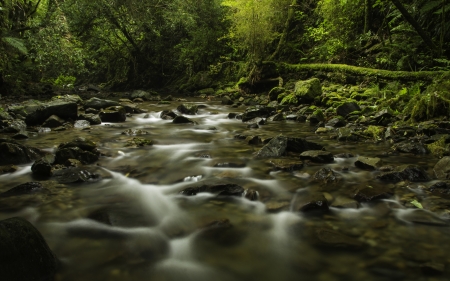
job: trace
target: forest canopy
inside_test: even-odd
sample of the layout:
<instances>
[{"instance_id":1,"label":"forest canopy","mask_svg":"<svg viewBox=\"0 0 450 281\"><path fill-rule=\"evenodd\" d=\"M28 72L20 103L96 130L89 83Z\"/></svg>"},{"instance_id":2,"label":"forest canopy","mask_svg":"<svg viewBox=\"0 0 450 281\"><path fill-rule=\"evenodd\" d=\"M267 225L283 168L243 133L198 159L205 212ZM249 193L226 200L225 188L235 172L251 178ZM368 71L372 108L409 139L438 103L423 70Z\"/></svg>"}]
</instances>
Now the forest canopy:
<instances>
[{"instance_id":1,"label":"forest canopy","mask_svg":"<svg viewBox=\"0 0 450 281\"><path fill-rule=\"evenodd\" d=\"M287 62L292 64L307 63L335 63L389 70L419 71L448 70L450 61L450 3L444 0L274 0L98 0L0 0L0 86L2 94L33 92L34 85L45 83L61 87L71 87L78 83L95 83L118 89L147 88L161 88L185 83L199 72L208 72L236 77L237 73L251 71L263 61Z\"/></svg>"}]
</instances>

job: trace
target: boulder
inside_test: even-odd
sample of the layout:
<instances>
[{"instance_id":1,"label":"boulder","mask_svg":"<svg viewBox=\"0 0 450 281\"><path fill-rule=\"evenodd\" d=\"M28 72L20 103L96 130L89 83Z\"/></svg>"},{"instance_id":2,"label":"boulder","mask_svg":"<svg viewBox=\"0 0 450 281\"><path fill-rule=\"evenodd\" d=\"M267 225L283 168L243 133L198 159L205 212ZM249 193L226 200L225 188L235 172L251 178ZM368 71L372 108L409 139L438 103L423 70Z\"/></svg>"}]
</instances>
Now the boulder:
<instances>
[{"instance_id":1,"label":"boulder","mask_svg":"<svg viewBox=\"0 0 450 281\"><path fill-rule=\"evenodd\" d=\"M299 103L309 103L313 102L315 98L321 96L322 94L322 87L319 79L315 78L314 78L307 80L303 81L299 81L295 83L294 93L297 98Z\"/></svg>"},{"instance_id":2,"label":"boulder","mask_svg":"<svg viewBox=\"0 0 450 281\"><path fill-rule=\"evenodd\" d=\"M88 113L84 113L86 114L80 114L78 119L81 120L85 120L89 122L91 126L92 125L98 125L102 123L102 122L98 114Z\"/></svg>"},{"instance_id":3,"label":"boulder","mask_svg":"<svg viewBox=\"0 0 450 281\"><path fill-rule=\"evenodd\" d=\"M110 173L99 167L93 166L83 166L79 167L71 167L64 169L54 170L52 179L62 184L77 183L96 182L101 180L105 178L111 178L112 176Z\"/></svg>"},{"instance_id":4,"label":"boulder","mask_svg":"<svg viewBox=\"0 0 450 281\"><path fill-rule=\"evenodd\" d=\"M84 102L84 108L93 108L98 110L103 109L114 106L120 106L120 103L115 101L97 98L95 97L92 98Z\"/></svg>"},{"instance_id":5,"label":"boulder","mask_svg":"<svg viewBox=\"0 0 450 281\"><path fill-rule=\"evenodd\" d=\"M437 182L429 187L429 191L435 193L439 194L443 194L450 195L450 182Z\"/></svg>"},{"instance_id":6,"label":"boulder","mask_svg":"<svg viewBox=\"0 0 450 281\"><path fill-rule=\"evenodd\" d=\"M50 249L42 236L36 228L29 222L19 217L15 217L0 221L0 271L2 276L2 280L15 281L23 280L32 281L47 281L54 280L54 275L58 267L58 263L57 259Z\"/></svg>"},{"instance_id":7,"label":"boulder","mask_svg":"<svg viewBox=\"0 0 450 281\"><path fill-rule=\"evenodd\" d=\"M56 115L52 115L46 120L45 121L42 125L43 127L54 128L62 126L65 122L66 121Z\"/></svg>"},{"instance_id":8,"label":"boulder","mask_svg":"<svg viewBox=\"0 0 450 281\"><path fill-rule=\"evenodd\" d=\"M0 165L6 165L13 164L15 165L26 164L38 159L44 154L41 150L32 147L28 147L7 139L0 139Z\"/></svg>"},{"instance_id":9,"label":"boulder","mask_svg":"<svg viewBox=\"0 0 450 281\"><path fill-rule=\"evenodd\" d=\"M367 157L359 156L355 162L355 166L361 169L368 170L375 170L379 167L381 166L382 162L380 158L371 158Z\"/></svg>"},{"instance_id":10,"label":"boulder","mask_svg":"<svg viewBox=\"0 0 450 281\"><path fill-rule=\"evenodd\" d=\"M136 90L132 92L130 98L133 100L139 98L145 101L148 101L152 99L152 95L148 92L141 90Z\"/></svg>"},{"instance_id":11,"label":"boulder","mask_svg":"<svg viewBox=\"0 0 450 281\"><path fill-rule=\"evenodd\" d=\"M177 109L180 113L188 115L194 115L196 114L198 110L198 106L194 104L182 104L178 106Z\"/></svg>"},{"instance_id":12,"label":"boulder","mask_svg":"<svg viewBox=\"0 0 450 281\"><path fill-rule=\"evenodd\" d=\"M436 163L433 169L435 175L437 179L443 180L447 180L450 179L450 156L445 156Z\"/></svg>"},{"instance_id":13,"label":"boulder","mask_svg":"<svg viewBox=\"0 0 450 281\"><path fill-rule=\"evenodd\" d=\"M43 190L43 185L39 182L26 182L28 183L21 184L10 189L0 194L0 197L6 197L19 196L21 195L34 193Z\"/></svg>"},{"instance_id":14,"label":"boulder","mask_svg":"<svg viewBox=\"0 0 450 281\"><path fill-rule=\"evenodd\" d=\"M244 195L244 191L246 191L241 186L234 184L218 184L216 185L205 185L194 187L189 187L181 191L180 194L188 196L193 196L203 192L212 193L216 194L218 196L235 196L240 197Z\"/></svg>"},{"instance_id":15,"label":"boulder","mask_svg":"<svg viewBox=\"0 0 450 281\"><path fill-rule=\"evenodd\" d=\"M398 152L404 153L423 154L428 154L429 152L428 148L423 144L419 142L414 142L409 140L405 140L405 141L400 142L393 145L392 149Z\"/></svg>"},{"instance_id":16,"label":"boulder","mask_svg":"<svg viewBox=\"0 0 450 281\"><path fill-rule=\"evenodd\" d=\"M177 118L177 114L170 110L163 110L160 115L160 118L166 120L173 120L176 116Z\"/></svg>"},{"instance_id":17,"label":"boulder","mask_svg":"<svg viewBox=\"0 0 450 281\"><path fill-rule=\"evenodd\" d=\"M223 96L225 97L222 97L221 103L224 105L232 105L234 103L232 99L228 96Z\"/></svg>"},{"instance_id":18,"label":"boulder","mask_svg":"<svg viewBox=\"0 0 450 281\"><path fill-rule=\"evenodd\" d=\"M413 182L419 182L428 181L429 177L424 169L416 165L403 165L396 168L392 171L386 172L381 174L376 177L383 181L390 182L394 182L394 183L407 180Z\"/></svg>"},{"instance_id":19,"label":"boulder","mask_svg":"<svg viewBox=\"0 0 450 281\"><path fill-rule=\"evenodd\" d=\"M258 158L277 157L284 156L288 152L301 153L308 150L318 150L323 149L323 146L300 138L291 138L280 135L273 138L263 147L258 151L255 157Z\"/></svg>"},{"instance_id":20,"label":"boulder","mask_svg":"<svg viewBox=\"0 0 450 281\"><path fill-rule=\"evenodd\" d=\"M353 134L353 130L350 128L345 127L343 128L339 128L338 131L338 141L358 141L358 136Z\"/></svg>"},{"instance_id":21,"label":"boulder","mask_svg":"<svg viewBox=\"0 0 450 281\"><path fill-rule=\"evenodd\" d=\"M27 126L25 122L22 120L11 120L13 121L8 121L3 124L5 124L3 130L4 133L17 133L25 131Z\"/></svg>"},{"instance_id":22,"label":"boulder","mask_svg":"<svg viewBox=\"0 0 450 281\"><path fill-rule=\"evenodd\" d=\"M319 150L307 150L309 151L305 151L300 154L300 159L304 160L308 160L312 162L319 163L330 163L334 162L334 157L332 153L330 152Z\"/></svg>"},{"instance_id":23,"label":"boulder","mask_svg":"<svg viewBox=\"0 0 450 281\"><path fill-rule=\"evenodd\" d=\"M349 114L355 111L360 111L361 109L357 103L355 102L345 102L336 108L336 113L341 116L345 118Z\"/></svg>"},{"instance_id":24,"label":"boulder","mask_svg":"<svg viewBox=\"0 0 450 281\"><path fill-rule=\"evenodd\" d=\"M52 166L55 161L55 156L52 154L47 154L38 160L33 164L31 168L33 175L40 178L47 178L51 176L52 176Z\"/></svg>"},{"instance_id":25,"label":"boulder","mask_svg":"<svg viewBox=\"0 0 450 281\"><path fill-rule=\"evenodd\" d=\"M56 152L55 159L55 164L65 164L67 160L72 159L80 160L79 161L84 164L89 164L94 162L98 160L100 153L97 149L95 143L94 143L83 138L78 138L73 141L65 143L60 144Z\"/></svg>"},{"instance_id":26,"label":"boulder","mask_svg":"<svg viewBox=\"0 0 450 281\"><path fill-rule=\"evenodd\" d=\"M105 109L100 112L99 116L103 123L104 122L110 122L114 123L119 122L125 122L126 120L126 110L121 106L113 106Z\"/></svg>"},{"instance_id":27,"label":"boulder","mask_svg":"<svg viewBox=\"0 0 450 281\"><path fill-rule=\"evenodd\" d=\"M313 177L314 181L320 182L320 183L328 185L329 184L336 184L340 182L341 180L341 176L330 168L322 168L316 172Z\"/></svg>"},{"instance_id":28,"label":"boulder","mask_svg":"<svg viewBox=\"0 0 450 281\"><path fill-rule=\"evenodd\" d=\"M315 192L313 193L309 193L303 192L301 193L296 195L292 205L292 207L294 211L305 212L325 212L329 210L328 203L327 199L326 199L322 193Z\"/></svg>"},{"instance_id":29,"label":"boulder","mask_svg":"<svg viewBox=\"0 0 450 281\"><path fill-rule=\"evenodd\" d=\"M272 113L272 112L276 111L275 108L263 106L253 106L248 108L247 108L245 112L243 113L242 118L242 122L246 122L253 119L258 117L262 118L266 118L270 116Z\"/></svg>"},{"instance_id":30,"label":"boulder","mask_svg":"<svg viewBox=\"0 0 450 281\"><path fill-rule=\"evenodd\" d=\"M22 104L18 106L12 106L8 108L8 111L14 113L17 117L17 115L24 116L26 124L32 126L41 124L52 115L55 115L66 120L76 120L78 113L78 107L76 102L67 101L59 100L55 100L43 103L35 101L29 101Z\"/></svg>"},{"instance_id":31,"label":"boulder","mask_svg":"<svg viewBox=\"0 0 450 281\"><path fill-rule=\"evenodd\" d=\"M357 201L360 202L372 202L377 200L386 199L387 199L393 196L393 192L383 187L374 187L370 188L364 188L360 190L357 191L353 198Z\"/></svg>"},{"instance_id":32,"label":"boulder","mask_svg":"<svg viewBox=\"0 0 450 281\"><path fill-rule=\"evenodd\" d=\"M191 124L195 124L195 121L192 120L186 117L182 116L176 116L173 120L172 122L175 124L187 124L187 123Z\"/></svg>"},{"instance_id":33,"label":"boulder","mask_svg":"<svg viewBox=\"0 0 450 281\"><path fill-rule=\"evenodd\" d=\"M90 128L90 124L91 125L89 121L85 120L76 120L74 124L74 128L84 130L82 129L86 129Z\"/></svg>"}]
</instances>

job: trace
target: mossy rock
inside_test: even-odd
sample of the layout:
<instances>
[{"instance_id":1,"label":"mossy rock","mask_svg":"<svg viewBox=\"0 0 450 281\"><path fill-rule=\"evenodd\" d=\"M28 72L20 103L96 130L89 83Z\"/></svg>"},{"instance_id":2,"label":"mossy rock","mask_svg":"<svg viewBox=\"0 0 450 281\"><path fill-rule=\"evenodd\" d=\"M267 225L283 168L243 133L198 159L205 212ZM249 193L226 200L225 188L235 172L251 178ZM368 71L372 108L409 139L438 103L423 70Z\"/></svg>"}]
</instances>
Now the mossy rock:
<instances>
[{"instance_id":1,"label":"mossy rock","mask_svg":"<svg viewBox=\"0 0 450 281\"><path fill-rule=\"evenodd\" d=\"M271 101L276 101L278 99L279 95L285 92L286 91L285 88L281 87L275 87L269 92L268 97L268 99Z\"/></svg>"},{"instance_id":2,"label":"mossy rock","mask_svg":"<svg viewBox=\"0 0 450 281\"><path fill-rule=\"evenodd\" d=\"M308 103L313 102L315 98L321 96L322 94L322 87L319 79L315 78L303 81L299 81L295 84L294 93L299 101L299 102L304 103Z\"/></svg>"},{"instance_id":3,"label":"mossy rock","mask_svg":"<svg viewBox=\"0 0 450 281\"><path fill-rule=\"evenodd\" d=\"M280 105L296 105L300 102L299 101L296 94L295 93L291 93L285 96L284 96L280 103Z\"/></svg>"},{"instance_id":4,"label":"mossy rock","mask_svg":"<svg viewBox=\"0 0 450 281\"><path fill-rule=\"evenodd\" d=\"M199 90L197 93L200 95L206 95L208 96L213 95L215 94L215 90L212 88L204 88L206 89Z\"/></svg>"}]
</instances>

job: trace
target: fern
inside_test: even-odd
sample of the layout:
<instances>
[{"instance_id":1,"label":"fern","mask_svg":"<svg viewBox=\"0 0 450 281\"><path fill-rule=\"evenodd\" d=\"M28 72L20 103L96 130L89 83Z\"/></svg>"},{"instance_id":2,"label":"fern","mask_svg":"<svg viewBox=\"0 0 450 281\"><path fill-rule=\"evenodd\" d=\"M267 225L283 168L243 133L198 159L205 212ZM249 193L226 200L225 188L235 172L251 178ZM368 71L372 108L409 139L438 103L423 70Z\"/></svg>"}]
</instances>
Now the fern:
<instances>
[{"instance_id":1,"label":"fern","mask_svg":"<svg viewBox=\"0 0 450 281\"><path fill-rule=\"evenodd\" d=\"M12 47L16 49L23 54L28 54L28 51L24 44L24 41L21 39L13 37L4 37L0 39Z\"/></svg>"},{"instance_id":2,"label":"fern","mask_svg":"<svg viewBox=\"0 0 450 281\"><path fill-rule=\"evenodd\" d=\"M420 12L424 14L434 10L441 5L442 1L441 0L437 0L435 1L431 1L425 4L420 10Z\"/></svg>"}]
</instances>

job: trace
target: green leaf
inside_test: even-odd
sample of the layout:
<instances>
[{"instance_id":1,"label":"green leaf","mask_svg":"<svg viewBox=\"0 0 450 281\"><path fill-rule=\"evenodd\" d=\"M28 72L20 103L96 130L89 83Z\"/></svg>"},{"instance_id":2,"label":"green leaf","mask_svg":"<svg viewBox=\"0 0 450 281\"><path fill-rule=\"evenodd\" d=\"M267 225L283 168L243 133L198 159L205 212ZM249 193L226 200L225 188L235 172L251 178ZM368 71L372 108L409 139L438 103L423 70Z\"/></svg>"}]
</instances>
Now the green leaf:
<instances>
[{"instance_id":1,"label":"green leaf","mask_svg":"<svg viewBox=\"0 0 450 281\"><path fill-rule=\"evenodd\" d=\"M24 41L21 39L13 37L4 37L3 36L2 41L8 44L12 47L16 49L22 53L27 55L28 51L24 44Z\"/></svg>"},{"instance_id":2,"label":"green leaf","mask_svg":"<svg viewBox=\"0 0 450 281\"><path fill-rule=\"evenodd\" d=\"M414 200L410 202L411 204L420 209L423 209L423 207L421 203L416 200Z\"/></svg>"}]
</instances>

